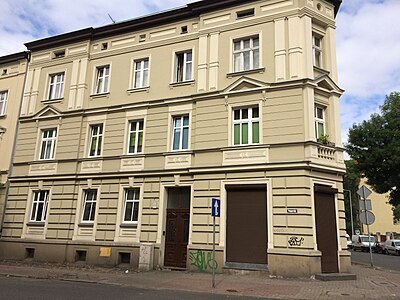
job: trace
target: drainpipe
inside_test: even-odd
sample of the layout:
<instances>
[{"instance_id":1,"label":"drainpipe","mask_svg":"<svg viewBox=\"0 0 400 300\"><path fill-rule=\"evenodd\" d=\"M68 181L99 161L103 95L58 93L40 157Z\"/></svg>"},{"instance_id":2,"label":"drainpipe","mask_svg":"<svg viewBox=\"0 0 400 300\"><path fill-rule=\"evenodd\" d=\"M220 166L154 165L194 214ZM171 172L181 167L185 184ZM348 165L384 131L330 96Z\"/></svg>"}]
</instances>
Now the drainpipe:
<instances>
[{"instance_id":1,"label":"drainpipe","mask_svg":"<svg viewBox=\"0 0 400 300\"><path fill-rule=\"evenodd\" d=\"M5 217L9 191L10 185L10 179L12 175L14 159L15 154L16 150L16 146L19 129L19 119L21 114L22 108L22 104L26 85L28 72L29 62L30 62L31 54L29 51L26 51L26 66L24 79L22 91L21 98L19 105L19 109L15 129L15 133L12 152L9 168L9 172L7 180L5 195L4 208L1 221L1 225L0 238L4 237L3 236L3 225Z\"/></svg>"}]
</instances>

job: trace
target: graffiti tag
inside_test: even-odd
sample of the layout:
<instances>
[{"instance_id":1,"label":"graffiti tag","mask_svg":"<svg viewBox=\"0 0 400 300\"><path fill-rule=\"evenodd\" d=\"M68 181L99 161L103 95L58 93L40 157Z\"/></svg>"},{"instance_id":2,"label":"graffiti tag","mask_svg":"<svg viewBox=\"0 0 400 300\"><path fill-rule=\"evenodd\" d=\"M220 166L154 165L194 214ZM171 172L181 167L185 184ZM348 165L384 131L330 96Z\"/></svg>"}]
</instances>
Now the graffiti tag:
<instances>
[{"instance_id":1,"label":"graffiti tag","mask_svg":"<svg viewBox=\"0 0 400 300\"><path fill-rule=\"evenodd\" d=\"M295 237L290 237L289 241L288 242L288 243L291 247L296 246L300 246L304 243L304 239L302 236L301 238Z\"/></svg>"},{"instance_id":2,"label":"graffiti tag","mask_svg":"<svg viewBox=\"0 0 400 300\"><path fill-rule=\"evenodd\" d=\"M207 252L207 255L204 251L200 250L195 251L197 252L190 252L189 254L189 258L191 265L196 267L199 272L201 272L205 271L209 268L210 269L212 269L214 264L215 269L217 269L218 265L216 261L212 259L212 252Z\"/></svg>"}]
</instances>

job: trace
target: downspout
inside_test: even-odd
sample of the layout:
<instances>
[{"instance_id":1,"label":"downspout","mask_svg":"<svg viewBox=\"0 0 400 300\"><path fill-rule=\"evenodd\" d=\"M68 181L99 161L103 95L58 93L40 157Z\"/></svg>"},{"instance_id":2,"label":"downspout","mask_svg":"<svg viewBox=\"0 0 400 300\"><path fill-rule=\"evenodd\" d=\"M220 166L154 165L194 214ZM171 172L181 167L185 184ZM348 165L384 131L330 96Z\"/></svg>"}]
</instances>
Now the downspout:
<instances>
[{"instance_id":1,"label":"downspout","mask_svg":"<svg viewBox=\"0 0 400 300\"><path fill-rule=\"evenodd\" d=\"M19 130L19 119L21 114L22 108L22 104L25 91L28 73L28 69L31 56L31 53L28 51L26 51L26 66L24 79L22 91L21 98L19 105L19 109L18 113L17 120L15 127L15 133L12 152L10 161L9 172L6 185L5 196L4 207L1 221L1 225L0 238L4 237L3 236L3 225L5 217L9 191L10 187L10 179L12 175L14 159L15 154L16 150L17 139Z\"/></svg>"}]
</instances>

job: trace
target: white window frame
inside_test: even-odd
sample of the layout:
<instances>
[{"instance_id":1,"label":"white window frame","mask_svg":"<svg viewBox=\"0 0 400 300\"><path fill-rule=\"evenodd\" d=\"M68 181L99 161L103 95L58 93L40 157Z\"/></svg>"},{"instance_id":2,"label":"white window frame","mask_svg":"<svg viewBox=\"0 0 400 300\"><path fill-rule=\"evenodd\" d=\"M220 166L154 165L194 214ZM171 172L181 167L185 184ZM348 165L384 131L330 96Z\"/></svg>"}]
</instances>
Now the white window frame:
<instances>
[{"instance_id":1,"label":"white window frame","mask_svg":"<svg viewBox=\"0 0 400 300\"><path fill-rule=\"evenodd\" d=\"M326 129L326 107L324 107L320 105L315 105L314 111L315 125L315 135L317 140L320 138L318 125L321 124L323 125L323 135L325 135L327 134ZM318 111L319 109L322 110L322 119L318 117Z\"/></svg>"},{"instance_id":2,"label":"white window frame","mask_svg":"<svg viewBox=\"0 0 400 300\"><path fill-rule=\"evenodd\" d=\"M251 145L256 144L260 144L261 136L261 131L260 112L260 108L259 104L254 106L244 107L236 107L232 108L232 145L234 146ZM253 142L253 123L258 123L259 125L258 142ZM248 142L243 144L242 128L244 124L248 124ZM239 137L240 142L237 144L235 144L235 125L239 125L240 130ZM258 117L253 117L253 109L258 107ZM243 119L243 111L247 109L247 119ZM235 112L239 110L239 119L235 120Z\"/></svg>"},{"instance_id":3,"label":"white window frame","mask_svg":"<svg viewBox=\"0 0 400 300\"><path fill-rule=\"evenodd\" d=\"M124 202L122 216L122 223L127 224L138 224L139 217L140 211L140 194L141 192L139 187L132 187L128 188L124 188ZM130 220L126 220L127 205L128 203L132 203L131 213L131 217ZM137 205L137 218L136 220L132 220L132 219L134 215L133 213L135 209L135 208L136 203ZM134 191L133 196L135 197L132 199L128 199L129 193L129 191Z\"/></svg>"},{"instance_id":4,"label":"white window frame","mask_svg":"<svg viewBox=\"0 0 400 300\"><path fill-rule=\"evenodd\" d=\"M312 37L313 57L313 62L314 66L321 68L323 68L323 36L314 32L312 33ZM317 45L317 40L319 40L319 45ZM318 53L318 57L317 55Z\"/></svg>"},{"instance_id":5,"label":"white window frame","mask_svg":"<svg viewBox=\"0 0 400 300\"><path fill-rule=\"evenodd\" d=\"M86 189L84 190L83 191L83 200L82 211L81 222L84 223L94 223L96 218L97 200L98 193L98 189ZM90 212L89 210L88 221L83 218L85 217L86 205L90 205ZM94 193L94 198L90 199L88 199L88 194L89 192ZM92 218L94 220L91 220L91 216Z\"/></svg>"},{"instance_id":6,"label":"white window frame","mask_svg":"<svg viewBox=\"0 0 400 300\"><path fill-rule=\"evenodd\" d=\"M194 54L192 49L187 50L175 52L175 58L174 79L174 83L179 83L191 81L193 80L194 66L193 62L194 60ZM181 78L179 70L180 70L180 60L182 63L182 78ZM180 55L183 55L183 59L181 61L179 58ZM192 55L191 56L191 60L188 59L188 54ZM190 73L189 75L188 68L190 65Z\"/></svg>"},{"instance_id":7,"label":"white window frame","mask_svg":"<svg viewBox=\"0 0 400 300\"><path fill-rule=\"evenodd\" d=\"M147 57L146 58L138 59L134 59L133 62L133 76L132 87L133 89L137 89L149 87L150 64L150 59L151 58ZM136 83L137 79L138 75L140 79L139 84ZM146 82L145 80L145 73L147 77L147 78ZM147 63L147 69L145 66L146 61ZM139 68L136 67L139 66Z\"/></svg>"},{"instance_id":8,"label":"white window frame","mask_svg":"<svg viewBox=\"0 0 400 300\"><path fill-rule=\"evenodd\" d=\"M65 72L59 72L61 73L50 74L49 79L49 81L48 100L52 100L61 99L63 95Z\"/></svg>"},{"instance_id":9,"label":"white window frame","mask_svg":"<svg viewBox=\"0 0 400 300\"><path fill-rule=\"evenodd\" d=\"M96 68L95 87L94 94L104 94L109 92L111 66L112 65L109 64L105 65L97 66Z\"/></svg>"},{"instance_id":10,"label":"white window frame","mask_svg":"<svg viewBox=\"0 0 400 300\"><path fill-rule=\"evenodd\" d=\"M141 153L143 152L144 138L144 119L140 119L136 120L132 120L128 122L128 133L127 154L136 154ZM141 149L139 149L139 139L140 133L142 138ZM135 132L135 139L133 142L131 139L131 134ZM130 150L131 146L130 148L132 141L134 150L132 153ZM142 123L142 129L140 129L140 123ZM132 125L134 125L134 127L132 130Z\"/></svg>"},{"instance_id":11,"label":"white window frame","mask_svg":"<svg viewBox=\"0 0 400 300\"><path fill-rule=\"evenodd\" d=\"M52 128L48 129L42 129L41 132L40 150L39 153L39 160L49 160L54 159L55 155L56 144L57 136L57 128ZM52 134L49 138L49 134L46 135L46 133L50 133L51 132ZM44 154L42 158L42 152L44 149ZM50 150L48 147L49 143L50 145Z\"/></svg>"},{"instance_id":12,"label":"white window frame","mask_svg":"<svg viewBox=\"0 0 400 300\"><path fill-rule=\"evenodd\" d=\"M232 39L232 69L234 73L237 72L249 71L259 69L261 65L261 48L260 43L261 39L260 34L254 34L256 35ZM249 68L245 70L244 55L245 51L250 53L249 58L250 59L249 64ZM235 57L239 54L240 64L239 69L236 69ZM258 65L255 65L254 60L255 54L257 50L258 54ZM249 44L249 48L244 48L244 40L250 40ZM235 50L235 43L240 42L240 49ZM258 46L254 46L254 41L256 38L258 41Z\"/></svg>"},{"instance_id":13,"label":"white window frame","mask_svg":"<svg viewBox=\"0 0 400 300\"><path fill-rule=\"evenodd\" d=\"M0 116L2 116L6 115L7 104L8 98L8 91L6 90L4 91L0 91Z\"/></svg>"},{"instance_id":14,"label":"white window frame","mask_svg":"<svg viewBox=\"0 0 400 300\"><path fill-rule=\"evenodd\" d=\"M182 115L178 115L172 116L172 120L171 149L173 151L180 151L189 150L190 146L190 115L188 114L184 114ZM179 130L180 132L179 141L179 145L178 149L174 149L174 145L175 135L176 135ZM187 144L188 142L187 148L183 148L183 140L184 140L183 136L184 129L187 129ZM184 126L184 120L187 116L188 120L188 124ZM181 122L180 126L176 126L176 120L180 120Z\"/></svg>"},{"instance_id":15,"label":"white window frame","mask_svg":"<svg viewBox=\"0 0 400 300\"><path fill-rule=\"evenodd\" d=\"M89 144L87 155L88 153L88 157L100 157L102 154L102 150L104 134L104 125L103 123L99 123L97 124L90 124L89 127L89 137L88 146ZM95 146L95 152L92 156L91 153L92 145L95 140L96 145ZM99 128L98 132L94 135L94 130L96 127ZM101 133L100 131L101 128Z\"/></svg>"},{"instance_id":16,"label":"white window frame","mask_svg":"<svg viewBox=\"0 0 400 300\"><path fill-rule=\"evenodd\" d=\"M36 190L38 191L33 191L32 196L32 204L30 218L29 217L30 222L36 222L41 223L46 221L47 210L48 206L48 202L50 191L48 190ZM38 221L37 217L38 219L38 214L41 209L41 217ZM45 197L40 197L43 192L44 196ZM40 210L39 208L40 204L42 204L42 206Z\"/></svg>"}]
</instances>

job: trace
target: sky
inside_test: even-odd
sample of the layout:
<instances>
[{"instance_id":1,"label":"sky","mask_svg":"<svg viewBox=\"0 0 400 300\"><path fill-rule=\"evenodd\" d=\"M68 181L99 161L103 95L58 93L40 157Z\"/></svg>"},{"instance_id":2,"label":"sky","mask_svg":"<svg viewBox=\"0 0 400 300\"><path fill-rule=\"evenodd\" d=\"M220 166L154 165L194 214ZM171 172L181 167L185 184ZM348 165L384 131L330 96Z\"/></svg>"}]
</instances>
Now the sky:
<instances>
[{"instance_id":1,"label":"sky","mask_svg":"<svg viewBox=\"0 0 400 300\"><path fill-rule=\"evenodd\" d=\"M349 128L355 123L359 123L369 118L372 113L379 112L379 107L383 102L386 95L393 91L400 91L400 27L398 19L400 15L400 0L344 0L336 19L337 31L337 55L339 74L339 86L345 90L345 94L341 98L341 117L342 139L346 142ZM193 1L188 0L42 0L0 0L0 56L25 50L24 43L58 34L89 27L98 27L112 23L108 15L109 13L115 21L122 21L182 6Z\"/></svg>"}]
</instances>

